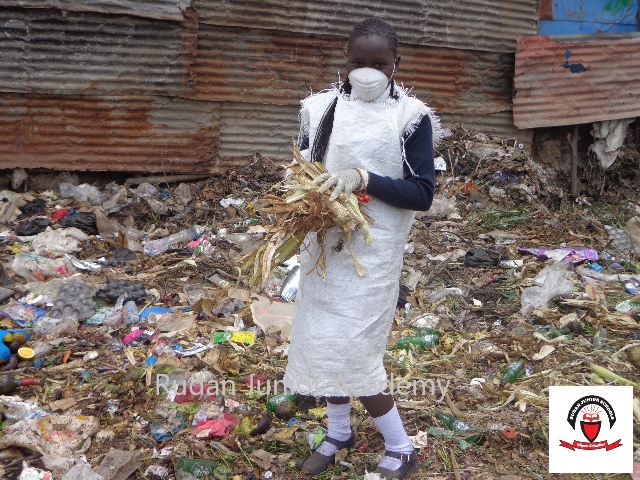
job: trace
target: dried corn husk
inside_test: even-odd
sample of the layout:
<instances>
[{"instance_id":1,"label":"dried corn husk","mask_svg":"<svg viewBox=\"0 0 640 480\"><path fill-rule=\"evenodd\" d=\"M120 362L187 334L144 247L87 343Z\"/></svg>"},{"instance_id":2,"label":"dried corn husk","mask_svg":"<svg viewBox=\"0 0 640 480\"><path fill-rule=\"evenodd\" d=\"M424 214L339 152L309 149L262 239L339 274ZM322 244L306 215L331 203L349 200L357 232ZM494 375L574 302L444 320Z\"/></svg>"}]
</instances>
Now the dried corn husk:
<instances>
[{"instance_id":1,"label":"dried corn husk","mask_svg":"<svg viewBox=\"0 0 640 480\"><path fill-rule=\"evenodd\" d=\"M627 357L632 364L639 369L640 369L640 346L636 347L634 347L626 351L626 353Z\"/></svg>"},{"instance_id":2,"label":"dried corn husk","mask_svg":"<svg viewBox=\"0 0 640 480\"><path fill-rule=\"evenodd\" d=\"M306 235L311 232L317 232L321 253L317 266L325 279L325 256L323 240L328 229L338 226L345 232L347 245L357 272L362 276L366 275L365 269L357 260L351 248L351 239L354 232L361 231L367 244L371 244L372 236L369 224L374 221L362 211L363 206L354 194L341 194L336 201L329 202L330 192L318 193L319 185L313 185L313 179L327 170L320 164L315 162L307 162L294 145L294 154L295 162L287 167L293 172L287 183L278 185L273 188L279 194L269 193L257 201L259 212L276 218L263 241L252 253L242 258L241 276L246 273L250 275L247 282L250 286L259 287L265 286L272 271L280 264L299 252L300 246Z\"/></svg>"}]
</instances>

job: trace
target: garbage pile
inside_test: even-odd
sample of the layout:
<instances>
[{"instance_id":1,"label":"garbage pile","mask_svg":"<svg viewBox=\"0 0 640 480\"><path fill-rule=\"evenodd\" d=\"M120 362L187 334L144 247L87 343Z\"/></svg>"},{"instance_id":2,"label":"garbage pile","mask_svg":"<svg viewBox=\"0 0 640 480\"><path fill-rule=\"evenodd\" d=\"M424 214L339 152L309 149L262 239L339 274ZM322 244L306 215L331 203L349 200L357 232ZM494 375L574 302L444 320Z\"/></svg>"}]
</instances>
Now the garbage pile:
<instances>
[{"instance_id":1,"label":"garbage pile","mask_svg":"<svg viewBox=\"0 0 640 480\"><path fill-rule=\"evenodd\" d=\"M65 183L46 191L0 191L0 429L0 479L215 479L302 478L298 468L325 435L325 401L284 391L282 385L298 281L302 273L295 258L278 267L262 293L248 288L236 262L259 245L271 222L254 205L285 173L267 158L256 157L255 162L218 177L180 183L169 176L148 182L143 177L101 186ZM548 470L548 403L550 385L638 385L640 362L640 197L627 198L615 205L569 198L552 171L534 163L517 142L456 129L438 148L438 192L431 211L418 212L407 246L397 311L385 361L396 399L415 446L420 449L421 473L435 479L492 478L506 480L546 477ZM355 450L338 455L335 467L318 478L355 478L374 468L383 449L381 437L358 402L354 401Z\"/></svg>"}]
</instances>

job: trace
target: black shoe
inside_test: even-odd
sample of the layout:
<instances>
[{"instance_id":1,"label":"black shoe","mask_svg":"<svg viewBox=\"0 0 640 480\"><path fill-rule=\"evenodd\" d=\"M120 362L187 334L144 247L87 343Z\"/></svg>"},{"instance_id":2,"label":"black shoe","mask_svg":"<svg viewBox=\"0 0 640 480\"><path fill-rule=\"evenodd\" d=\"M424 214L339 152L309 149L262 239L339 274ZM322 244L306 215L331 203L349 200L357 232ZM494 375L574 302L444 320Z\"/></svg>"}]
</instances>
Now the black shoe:
<instances>
[{"instance_id":1,"label":"black shoe","mask_svg":"<svg viewBox=\"0 0 640 480\"><path fill-rule=\"evenodd\" d=\"M326 470L328 466L335 463L335 455L327 456L315 451L304 463L301 469L312 475L317 475ZM337 440L330 437L325 437L323 443L327 442L336 446L338 450L346 448L351 448L355 443L355 437L352 433L349 439L342 441Z\"/></svg>"},{"instance_id":2,"label":"black shoe","mask_svg":"<svg viewBox=\"0 0 640 480\"><path fill-rule=\"evenodd\" d=\"M375 473L378 473L383 479L388 480L396 479L397 480L402 480L414 473L419 469L419 463L417 454L415 451L410 454L403 454L389 451L385 451L384 456L400 459L402 461L402 465L397 470L391 470L379 467L376 468Z\"/></svg>"}]
</instances>

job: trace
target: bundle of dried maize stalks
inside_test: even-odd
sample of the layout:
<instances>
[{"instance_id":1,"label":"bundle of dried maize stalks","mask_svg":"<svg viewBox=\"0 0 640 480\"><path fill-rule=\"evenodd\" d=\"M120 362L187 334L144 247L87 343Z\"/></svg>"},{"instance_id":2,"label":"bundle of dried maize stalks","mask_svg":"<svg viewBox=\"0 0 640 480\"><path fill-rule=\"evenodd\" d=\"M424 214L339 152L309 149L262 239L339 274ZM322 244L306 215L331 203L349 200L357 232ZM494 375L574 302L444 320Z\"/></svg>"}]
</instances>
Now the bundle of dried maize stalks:
<instances>
[{"instance_id":1,"label":"bundle of dried maize stalks","mask_svg":"<svg viewBox=\"0 0 640 480\"><path fill-rule=\"evenodd\" d=\"M364 276L366 272L363 266L356 259L351 248L351 234L361 228L366 244L371 244L372 235L368 224L374 221L361 210L362 205L354 194L341 194L336 201L329 202L330 192L318 193L319 185L313 185L312 180L327 170L319 163L306 161L294 145L295 162L287 166L293 172L286 183L277 185L272 188L281 194L267 194L259 200L257 210L262 213L276 218L263 241L256 250L241 259L240 275L250 272L249 285L255 287L264 287L268 281L271 272L280 264L298 253L305 236L311 232L316 232L321 252L317 266L325 279L325 260L324 241L327 230L334 227L341 227L346 235L346 242L357 271L360 276Z\"/></svg>"}]
</instances>

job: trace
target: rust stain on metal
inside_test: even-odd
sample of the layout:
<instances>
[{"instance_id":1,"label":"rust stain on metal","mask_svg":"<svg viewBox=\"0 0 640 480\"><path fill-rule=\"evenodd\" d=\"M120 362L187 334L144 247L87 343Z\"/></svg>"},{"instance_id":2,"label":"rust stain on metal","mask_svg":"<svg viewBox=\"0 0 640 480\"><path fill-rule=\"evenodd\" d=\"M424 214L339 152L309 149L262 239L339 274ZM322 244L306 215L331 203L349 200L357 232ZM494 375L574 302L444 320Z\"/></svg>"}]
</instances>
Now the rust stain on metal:
<instances>
[{"instance_id":1,"label":"rust stain on metal","mask_svg":"<svg viewBox=\"0 0 640 480\"><path fill-rule=\"evenodd\" d=\"M129 0L94 0L90 1L70 0L0 0L0 7L45 8L54 8L65 11L86 12L95 12L111 14L122 14L164 20L182 21L183 12L188 6L190 2L179 0L155 0L151 1Z\"/></svg>"},{"instance_id":2,"label":"rust stain on metal","mask_svg":"<svg viewBox=\"0 0 640 480\"><path fill-rule=\"evenodd\" d=\"M297 138L299 129L298 116L299 109L297 105L266 105L228 102L223 104L221 113L220 148L219 154L224 165L234 165L241 164L256 153L286 161L290 156L292 138ZM532 130L518 130L513 124L512 110L501 112L489 113L482 115L461 112L449 113L442 113L441 117L444 125L452 127L458 124L466 128L505 138L516 138L530 149L532 141Z\"/></svg>"},{"instance_id":3,"label":"rust stain on metal","mask_svg":"<svg viewBox=\"0 0 640 480\"><path fill-rule=\"evenodd\" d=\"M540 0L540 20L553 20L553 0Z\"/></svg>"},{"instance_id":4,"label":"rust stain on metal","mask_svg":"<svg viewBox=\"0 0 640 480\"><path fill-rule=\"evenodd\" d=\"M517 37L537 33L538 23L538 0L453 0L445 2L430 0L403 0L391 2L376 0L329 0L320 2L307 0L251 0L240 2L233 0L194 0L194 6L200 14L202 22L217 25L262 29L266 28L294 32L322 34L348 35L355 22L371 16L378 16L386 19L395 27L401 41L418 45L428 45L460 49L505 52L513 52Z\"/></svg>"},{"instance_id":5,"label":"rust stain on metal","mask_svg":"<svg viewBox=\"0 0 640 480\"><path fill-rule=\"evenodd\" d=\"M580 124L640 116L640 33L623 33L622 34L594 35L535 36L520 38L516 55L514 111L515 124L520 128L530 128Z\"/></svg>"},{"instance_id":6,"label":"rust stain on metal","mask_svg":"<svg viewBox=\"0 0 640 480\"><path fill-rule=\"evenodd\" d=\"M105 171L123 170L129 171L205 173L214 171L219 145L220 114L218 105L202 102L152 97L129 98L127 102L93 97L48 96L12 94L1 94L0 99L0 169L18 167Z\"/></svg>"},{"instance_id":7,"label":"rust stain on metal","mask_svg":"<svg viewBox=\"0 0 640 480\"><path fill-rule=\"evenodd\" d=\"M286 105L298 105L299 101L311 92L326 88L345 74L345 38L337 36L283 32L275 30L251 30L200 24L198 53L194 68L197 78L196 99ZM457 111L482 113L511 110L510 92L513 69L513 55L490 52L481 52L402 44L399 49L402 59L396 78L406 86L413 89L412 93L442 111L453 112Z\"/></svg>"},{"instance_id":8,"label":"rust stain on metal","mask_svg":"<svg viewBox=\"0 0 640 480\"><path fill-rule=\"evenodd\" d=\"M438 112L446 123L460 122L462 126L509 137L514 136L511 108L514 39L537 25L537 0L479 0L473 3L453 0L448 7L431 0L368 3L361 0L314 2L303 0L196 1L168 0L137 2L130 0L97 0L90 4L76 0L18 0L18 6L0 0L0 127L0 169L18 167L84 170L210 173L244 163L256 152L284 160L289 157L291 137L297 136L299 100L344 78L346 36L357 20L374 14L387 17L399 29L402 62L395 78Z\"/></svg>"}]
</instances>

